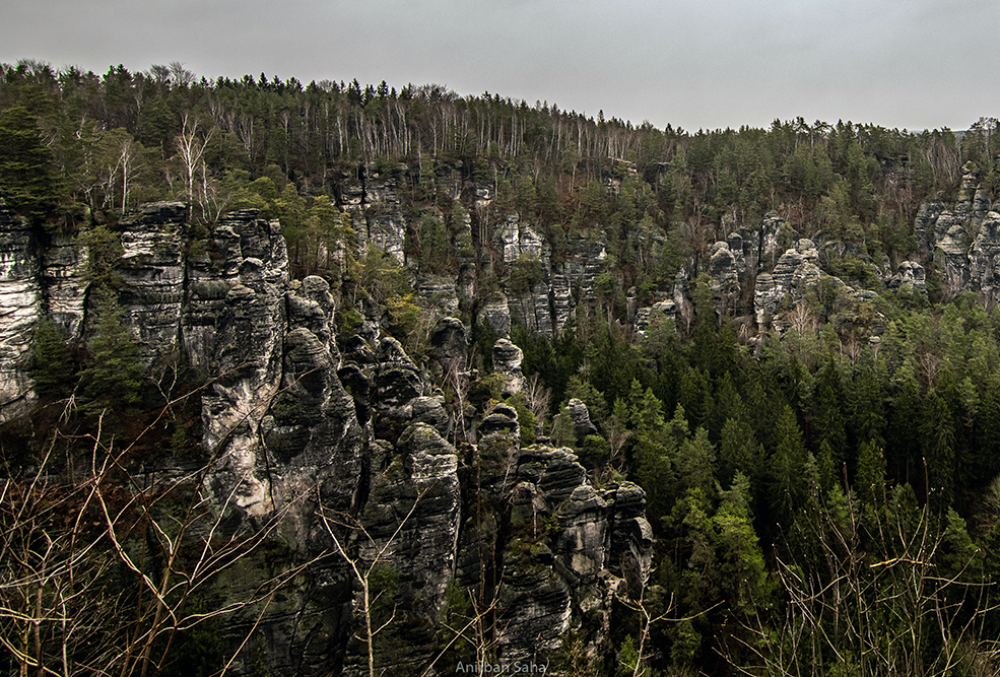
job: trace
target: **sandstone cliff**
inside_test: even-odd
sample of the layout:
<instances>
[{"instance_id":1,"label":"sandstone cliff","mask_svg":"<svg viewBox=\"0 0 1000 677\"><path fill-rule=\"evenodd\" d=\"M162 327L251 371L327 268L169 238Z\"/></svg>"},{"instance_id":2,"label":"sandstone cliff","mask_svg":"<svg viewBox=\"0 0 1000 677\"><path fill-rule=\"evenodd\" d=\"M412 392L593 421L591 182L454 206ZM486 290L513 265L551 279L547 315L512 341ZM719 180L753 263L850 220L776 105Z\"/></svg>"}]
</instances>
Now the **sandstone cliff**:
<instances>
[{"instance_id":1,"label":"sandstone cliff","mask_svg":"<svg viewBox=\"0 0 1000 677\"><path fill-rule=\"evenodd\" d=\"M157 203L121 221L118 303L145 365L171 360L208 383L201 394L201 454L215 460L204 482L217 504L235 506L240 520L263 525L277 518L271 562L256 556L239 564L222 588L207 594L219 604L251 595L265 571L311 562L261 620L272 668L280 671L365 673L365 646L354 639L363 621L352 563L392 571L391 599L401 630L388 632L389 644L378 644L379 661L401 674L417 674L438 657L451 589L490 606L491 640L505 660L551 660L571 632L601 649L617 594L643 588L649 575L652 542L641 489L627 482L597 487L571 450L539 445L521 448L516 410L488 403L456 420L454 403L436 385L447 378L467 381L467 328L452 316L458 304L444 303L427 359L418 363L374 321L365 320L356 334L344 336L334 322L337 300L326 280L313 276L291 281L280 225L251 211L231 212L195 245L182 203ZM0 211L0 293L6 313L0 319L0 400L6 420L30 410L34 398L28 362L32 331L39 318L48 313L76 341L87 341L91 305L85 272L86 251L61 240L40 247L41 234L19 218ZM509 393L520 391L519 349L501 339L496 362ZM254 619L238 617L222 634L234 643ZM180 461L165 454L146 463L167 471ZM584 265L571 273L576 286L587 284ZM556 314L542 324L552 329L566 322ZM577 415L586 419L586 407L577 402Z\"/></svg>"}]
</instances>

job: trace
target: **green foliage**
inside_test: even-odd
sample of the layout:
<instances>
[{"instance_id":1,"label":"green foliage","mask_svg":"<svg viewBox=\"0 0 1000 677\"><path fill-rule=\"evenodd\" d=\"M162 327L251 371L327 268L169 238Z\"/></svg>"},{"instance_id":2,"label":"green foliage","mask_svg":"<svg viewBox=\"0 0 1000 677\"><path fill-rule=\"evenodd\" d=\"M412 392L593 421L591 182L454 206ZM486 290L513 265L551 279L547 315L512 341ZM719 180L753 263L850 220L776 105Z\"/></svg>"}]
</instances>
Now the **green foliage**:
<instances>
[{"instance_id":1,"label":"green foliage","mask_svg":"<svg viewBox=\"0 0 1000 677\"><path fill-rule=\"evenodd\" d=\"M24 106L15 106L0 112L0 148L4 148L0 161L0 195L14 211L36 218L44 217L61 200L63 188L53 166L53 159L50 151L44 142L35 117Z\"/></svg>"},{"instance_id":2,"label":"green foliage","mask_svg":"<svg viewBox=\"0 0 1000 677\"><path fill-rule=\"evenodd\" d=\"M419 220L418 235L418 243L415 252L421 262L421 271L427 273L441 275L450 273L454 267L452 260L452 250L444 223L438 217L427 214Z\"/></svg>"},{"instance_id":3,"label":"green foliage","mask_svg":"<svg viewBox=\"0 0 1000 677\"><path fill-rule=\"evenodd\" d=\"M557 446L574 447L577 445L577 437L573 421L570 415L570 411L568 407L564 407L560 413L553 420L553 428L551 434L553 441Z\"/></svg>"},{"instance_id":4,"label":"green foliage","mask_svg":"<svg viewBox=\"0 0 1000 677\"><path fill-rule=\"evenodd\" d=\"M783 519L785 524L790 524L795 511L805 498L806 487L803 474L806 460L806 452L802 439L801 431L792 408L786 405L777 423L775 432L776 446L770 460L770 477L771 487L770 492L773 510Z\"/></svg>"},{"instance_id":5,"label":"green foliage","mask_svg":"<svg viewBox=\"0 0 1000 677\"><path fill-rule=\"evenodd\" d=\"M490 400L499 401L502 395L505 384L505 380L502 374L491 373L472 382L470 386L468 397L468 401L483 409Z\"/></svg>"},{"instance_id":6,"label":"green foliage","mask_svg":"<svg viewBox=\"0 0 1000 677\"><path fill-rule=\"evenodd\" d=\"M579 446L578 452L581 464L588 469L592 469L601 468L606 465L610 453L610 449L608 441L597 435L587 435Z\"/></svg>"},{"instance_id":7,"label":"green foliage","mask_svg":"<svg viewBox=\"0 0 1000 677\"><path fill-rule=\"evenodd\" d=\"M40 396L56 397L69 394L75 384L76 368L74 357L64 339L61 329L53 320L47 317L41 317L36 325L33 337L31 359L29 365L35 384L36 393Z\"/></svg>"},{"instance_id":8,"label":"green foliage","mask_svg":"<svg viewBox=\"0 0 1000 677\"><path fill-rule=\"evenodd\" d=\"M111 290L118 290L122 285L122 280L117 268L124 252L119 235L113 232L102 224L89 229L80 235L79 242L87 251L85 274L87 281L96 288Z\"/></svg>"},{"instance_id":9,"label":"green foliage","mask_svg":"<svg viewBox=\"0 0 1000 677\"><path fill-rule=\"evenodd\" d=\"M543 279L543 269L541 260L526 253L521 253L511 265L507 283L508 289L515 294L521 296L531 293L534 289Z\"/></svg>"},{"instance_id":10,"label":"green foliage","mask_svg":"<svg viewBox=\"0 0 1000 677\"><path fill-rule=\"evenodd\" d=\"M384 303L389 298L406 296L412 291L409 285L409 275L393 256L386 254L376 247L368 247L362 259L356 262L350 272L355 289L355 295L369 294L377 303Z\"/></svg>"},{"instance_id":11,"label":"green foliage","mask_svg":"<svg viewBox=\"0 0 1000 677\"><path fill-rule=\"evenodd\" d=\"M523 352L522 372L526 378L538 373L541 379L552 391L551 399L553 411L567 399L566 395L570 378L577 373L584 360L583 349L572 332L566 330L558 338L550 339L543 335L530 333L522 323L512 327L511 339Z\"/></svg>"},{"instance_id":12,"label":"green foliage","mask_svg":"<svg viewBox=\"0 0 1000 677\"><path fill-rule=\"evenodd\" d=\"M644 675L648 672L647 668L639 667L637 671L637 666L641 659L631 636L627 636L623 641L619 649L618 658L618 665L616 673L617 677L632 677L637 674Z\"/></svg>"},{"instance_id":13,"label":"green foliage","mask_svg":"<svg viewBox=\"0 0 1000 677\"><path fill-rule=\"evenodd\" d=\"M515 325L512 338L524 352L523 371L551 388L553 412L573 396L585 402L602 435L577 439L568 416L559 416L552 436L575 449L589 468L610 464L645 487L661 582L683 606L677 616L701 616L662 633L644 649L654 668L683 671L721 650L716 638L739 636L747 623L759 623L736 664L764 654L770 640L810 630L808 618L771 590L775 581L813 581L815 591L885 580L918 560L873 569L921 532L942 535L932 572L967 575L1000 572L996 511L989 508L990 480L1000 472L1000 315L965 294L943 303L949 291L942 267L927 266L930 300L916 292L882 290L876 264L922 257L912 227L921 202L934 194L955 195L964 170L977 172L987 193L999 186L996 121L984 117L958 140L947 128L916 134L845 122L776 121L769 128L689 132L640 126L487 96L457 97L439 87L407 88L405 95L355 83L302 86L268 78L184 83L112 69L106 76L20 67L0 67L0 192L13 210L53 225L64 212L101 225L85 229L78 242L87 254L87 343L78 392L89 413L108 410L120 416L140 406L142 377L134 337L122 326L114 293L123 289L118 269L122 251L112 209L192 191L206 225L228 210L253 208L281 222L294 275L320 274L330 279L337 302L338 335L353 335L367 313L418 358L426 350L427 314L411 288L411 271L464 276L497 245L496 228L511 213L545 235L551 262L525 255L497 270L511 295L529 297L543 280L547 265L566 262L582 237L602 240L608 249L591 296L575 297L576 318L551 339ZM672 291L680 266L702 274L711 243L737 234L754 247L764 212L780 213L779 251L797 237L841 240L848 255L824 257L823 268L855 286L876 290L880 299L859 305L827 278L796 305L790 295L782 310L806 309L819 328L753 336L753 322L733 324L728 314L750 314L750 296L719 315L708 276L698 274L690 288L695 312L655 318L641 341L630 333L626 289L645 307ZM378 205L353 203L361 180L366 201L390 180L408 224L407 267L371 245L359 256L354 225L377 214ZM45 318L35 328L30 366L41 397L66 396L77 378L73 355L56 325ZM868 649L841 644L838 665L829 649L793 657L781 669L876 673ZM195 176L187 177L175 142L185 119L201 124L196 138L207 142ZM885 629L905 598L902 587L840 598L852 614L865 599L897 600L875 619ZM475 367L488 373L496 331L484 324L474 328ZM489 375L472 383L469 401L483 407L502 396L501 379ZM172 421L160 442L182 452L198 437L184 422ZM523 445L535 440L532 416L523 398L514 398ZM186 254L195 260L209 250L208 228L192 226ZM500 284L480 274L469 312ZM943 600L969 614L974 604L950 591ZM617 652L633 669L639 658L633 642ZM51 234L35 228L32 235L43 250ZM887 323L877 348L868 339ZM920 516L928 504L938 524ZM856 566L836 580L836 566ZM935 639L924 658L945 646Z\"/></svg>"},{"instance_id":14,"label":"green foliage","mask_svg":"<svg viewBox=\"0 0 1000 677\"><path fill-rule=\"evenodd\" d=\"M520 433L520 442L522 447L529 446L535 442L536 434L536 429L538 424L536 416L531 412L526 403L526 396L522 391L504 400L506 403L514 408L517 413Z\"/></svg>"},{"instance_id":15,"label":"green foliage","mask_svg":"<svg viewBox=\"0 0 1000 677\"><path fill-rule=\"evenodd\" d=\"M356 308L348 306L338 309L337 320L337 324L338 336L342 338L348 338L356 334L362 325L364 318Z\"/></svg>"},{"instance_id":16,"label":"green foliage","mask_svg":"<svg viewBox=\"0 0 1000 677\"><path fill-rule=\"evenodd\" d=\"M80 375L81 393L86 402L84 410L90 413L99 413L103 411L112 416L120 416L139 403L143 374L138 355L138 347L134 338L121 321L121 310L114 292L101 288L93 307L94 320L91 340L87 344L88 356Z\"/></svg>"},{"instance_id":17,"label":"green foliage","mask_svg":"<svg viewBox=\"0 0 1000 677\"><path fill-rule=\"evenodd\" d=\"M876 443L874 439L862 444L858 457L858 468L856 482L856 493L865 500L873 496L881 496L885 472L885 462L881 449Z\"/></svg>"}]
</instances>

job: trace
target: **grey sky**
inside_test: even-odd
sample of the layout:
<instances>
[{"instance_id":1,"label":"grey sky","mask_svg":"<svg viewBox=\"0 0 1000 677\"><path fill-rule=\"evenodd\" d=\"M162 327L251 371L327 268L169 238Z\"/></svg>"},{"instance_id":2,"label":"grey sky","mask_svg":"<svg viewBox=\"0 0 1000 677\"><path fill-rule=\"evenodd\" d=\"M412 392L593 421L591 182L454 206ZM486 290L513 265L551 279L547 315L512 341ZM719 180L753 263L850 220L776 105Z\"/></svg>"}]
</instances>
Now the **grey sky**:
<instances>
[{"instance_id":1,"label":"grey sky","mask_svg":"<svg viewBox=\"0 0 1000 677\"><path fill-rule=\"evenodd\" d=\"M668 123L688 129L769 125L773 119L848 120L912 129L939 127L965 128L981 116L1000 116L1000 79L996 54L1000 27L1000 0L620 0L611 3L594 0L158 0L6 0L0 21L0 62L29 58L50 62L56 68L72 65L102 73L113 63L143 71L154 63L181 62L198 75L239 77L246 73L309 80L358 80L362 83L441 84L463 95L490 92L528 101L545 100L566 109L664 126Z\"/></svg>"}]
</instances>

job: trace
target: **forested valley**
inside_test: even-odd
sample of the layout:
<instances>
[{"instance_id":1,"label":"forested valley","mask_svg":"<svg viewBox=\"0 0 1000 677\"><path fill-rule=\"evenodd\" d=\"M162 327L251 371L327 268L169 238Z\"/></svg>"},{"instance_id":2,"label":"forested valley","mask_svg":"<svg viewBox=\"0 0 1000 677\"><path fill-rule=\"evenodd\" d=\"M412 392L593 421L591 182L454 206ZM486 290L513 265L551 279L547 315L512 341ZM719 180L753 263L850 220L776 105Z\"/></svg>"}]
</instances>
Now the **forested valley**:
<instances>
[{"instance_id":1,"label":"forested valley","mask_svg":"<svg viewBox=\"0 0 1000 677\"><path fill-rule=\"evenodd\" d=\"M26 61L0 66L0 639L0 669L19 675L442 675L468 671L464 665L533 666L561 675L1000 675L1000 138L995 117L970 121L970 129L909 131L843 121L775 120L771 127L692 131L590 116L492 94L461 96L443 87L253 77L207 80L175 64L133 73L118 65L102 75Z\"/></svg>"}]
</instances>

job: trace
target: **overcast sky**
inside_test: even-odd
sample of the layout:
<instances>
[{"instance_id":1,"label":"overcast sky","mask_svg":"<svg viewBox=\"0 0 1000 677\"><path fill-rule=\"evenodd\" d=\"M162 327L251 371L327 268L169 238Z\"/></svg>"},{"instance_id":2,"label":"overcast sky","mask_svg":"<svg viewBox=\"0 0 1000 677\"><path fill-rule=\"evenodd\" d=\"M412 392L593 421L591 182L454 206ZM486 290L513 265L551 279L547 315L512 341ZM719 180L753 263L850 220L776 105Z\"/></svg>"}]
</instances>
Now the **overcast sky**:
<instances>
[{"instance_id":1,"label":"overcast sky","mask_svg":"<svg viewBox=\"0 0 1000 677\"><path fill-rule=\"evenodd\" d=\"M101 72L120 63L132 70L146 70L151 64L178 61L197 74L209 77L267 74L304 81L328 79L401 86L437 83L463 95L489 92L534 103L538 99L593 116L603 109L605 116L688 129L769 125L774 119L849 120L914 130L946 126L962 130L981 116L1000 116L1000 0L363 0L5 0L0 23L0 60L9 63L25 58Z\"/></svg>"}]
</instances>

